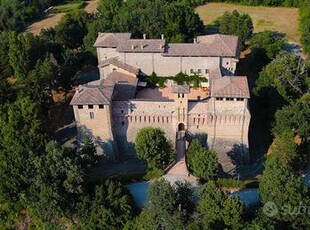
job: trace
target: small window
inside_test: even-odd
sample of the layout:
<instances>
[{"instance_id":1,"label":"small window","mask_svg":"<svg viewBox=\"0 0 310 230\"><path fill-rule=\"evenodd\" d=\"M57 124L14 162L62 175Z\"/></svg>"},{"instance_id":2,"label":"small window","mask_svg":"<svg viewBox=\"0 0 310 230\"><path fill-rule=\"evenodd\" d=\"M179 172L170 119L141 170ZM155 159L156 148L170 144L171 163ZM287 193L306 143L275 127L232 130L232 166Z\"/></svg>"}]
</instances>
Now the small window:
<instances>
[{"instance_id":1,"label":"small window","mask_svg":"<svg viewBox=\"0 0 310 230\"><path fill-rule=\"evenodd\" d=\"M124 110L121 110L122 115L124 112Z\"/></svg>"},{"instance_id":2,"label":"small window","mask_svg":"<svg viewBox=\"0 0 310 230\"><path fill-rule=\"evenodd\" d=\"M237 98L237 101L244 101L244 98Z\"/></svg>"},{"instance_id":3,"label":"small window","mask_svg":"<svg viewBox=\"0 0 310 230\"><path fill-rule=\"evenodd\" d=\"M233 98L226 98L226 101L233 101L235 99Z\"/></svg>"},{"instance_id":4,"label":"small window","mask_svg":"<svg viewBox=\"0 0 310 230\"><path fill-rule=\"evenodd\" d=\"M125 122L123 120L121 123L123 127L125 123Z\"/></svg>"},{"instance_id":5,"label":"small window","mask_svg":"<svg viewBox=\"0 0 310 230\"><path fill-rule=\"evenodd\" d=\"M93 105L88 105L88 109L93 109Z\"/></svg>"},{"instance_id":6,"label":"small window","mask_svg":"<svg viewBox=\"0 0 310 230\"><path fill-rule=\"evenodd\" d=\"M226 62L226 65L229 65L229 62Z\"/></svg>"},{"instance_id":7,"label":"small window","mask_svg":"<svg viewBox=\"0 0 310 230\"><path fill-rule=\"evenodd\" d=\"M94 119L94 112L90 112L89 115L90 115L90 119Z\"/></svg>"},{"instance_id":8,"label":"small window","mask_svg":"<svg viewBox=\"0 0 310 230\"><path fill-rule=\"evenodd\" d=\"M208 74L209 73L209 69L205 69L205 73Z\"/></svg>"},{"instance_id":9,"label":"small window","mask_svg":"<svg viewBox=\"0 0 310 230\"><path fill-rule=\"evenodd\" d=\"M181 94L182 98L184 98L184 93Z\"/></svg>"},{"instance_id":10,"label":"small window","mask_svg":"<svg viewBox=\"0 0 310 230\"><path fill-rule=\"evenodd\" d=\"M192 69L190 69L190 73L193 74L194 72L194 70Z\"/></svg>"},{"instance_id":11,"label":"small window","mask_svg":"<svg viewBox=\"0 0 310 230\"><path fill-rule=\"evenodd\" d=\"M83 109L83 105L78 105L78 109Z\"/></svg>"},{"instance_id":12,"label":"small window","mask_svg":"<svg viewBox=\"0 0 310 230\"><path fill-rule=\"evenodd\" d=\"M197 74L199 74L203 73L202 72L201 68L200 70L199 68L197 72L199 73Z\"/></svg>"},{"instance_id":13,"label":"small window","mask_svg":"<svg viewBox=\"0 0 310 230\"><path fill-rule=\"evenodd\" d=\"M99 109L103 109L104 107L104 105L99 105Z\"/></svg>"},{"instance_id":14,"label":"small window","mask_svg":"<svg viewBox=\"0 0 310 230\"><path fill-rule=\"evenodd\" d=\"M219 101L223 101L223 98L221 97L216 97L216 100Z\"/></svg>"},{"instance_id":15,"label":"small window","mask_svg":"<svg viewBox=\"0 0 310 230\"><path fill-rule=\"evenodd\" d=\"M201 100L201 96L197 96L197 100Z\"/></svg>"}]
</instances>

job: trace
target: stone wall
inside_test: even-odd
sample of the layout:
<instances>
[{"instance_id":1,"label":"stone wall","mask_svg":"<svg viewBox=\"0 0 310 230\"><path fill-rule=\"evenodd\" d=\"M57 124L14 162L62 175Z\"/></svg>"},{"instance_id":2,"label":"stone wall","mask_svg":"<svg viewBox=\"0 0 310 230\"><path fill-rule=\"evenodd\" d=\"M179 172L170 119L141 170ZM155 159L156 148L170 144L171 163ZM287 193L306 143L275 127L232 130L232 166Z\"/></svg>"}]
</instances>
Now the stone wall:
<instances>
[{"instance_id":1,"label":"stone wall","mask_svg":"<svg viewBox=\"0 0 310 230\"><path fill-rule=\"evenodd\" d=\"M93 108L88 108L88 105L84 105L80 110L75 104L73 107L78 131L80 139L85 134L95 141L95 144L98 145L97 151L99 155L103 154L109 157L114 157L114 152L115 154L116 149L114 149L114 138L112 132L111 120L110 107L109 105L104 105L104 108L99 108L99 105L93 105Z\"/></svg>"},{"instance_id":2,"label":"stone wall","mask_svg":"<svg viewBox=\"0 0 310 230\"><path fill-rule=\"evenodd\" d=\"M175 57L165 56L161 53L134 53L136 52L121 53L117 52L115 48L97 48L98 58L99 62L109 58L117 57L123 62L141 69L141 71L148 75L152 74L154 72L159 75L164 76L173 76L178 73L181 72L188 74L190 74L192 70L197 73L200 68L201 71L201 75L207 77L206 69L216 69L220 67L224 75L234 75L236 68L236 64L239 60L235 58L225 57Z\"/></svg>"}]
</instances>

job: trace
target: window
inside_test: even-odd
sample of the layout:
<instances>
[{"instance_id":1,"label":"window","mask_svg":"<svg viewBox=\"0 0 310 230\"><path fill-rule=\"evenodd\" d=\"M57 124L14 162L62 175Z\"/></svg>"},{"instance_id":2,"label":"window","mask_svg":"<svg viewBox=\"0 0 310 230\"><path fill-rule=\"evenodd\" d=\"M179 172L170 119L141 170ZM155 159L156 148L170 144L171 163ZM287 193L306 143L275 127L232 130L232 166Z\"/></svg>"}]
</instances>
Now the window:
<instances>
[{"instance_id":1,"label":"window","mask_svg":"<svg viewBox=\"0 0 310 230\"><path fill-rule=\"evenodd\" d=\"M209 69L205 69L205 73L208 74L209 73Z\"/></svg>"},{"instance_id":2,"label":"window","mask_svg":"<svg viewBox=\"0 0 310 230\"><path fill-rule=\"evenodd\" d=\"M124 112L124 110L121 110L122 115Z\"/></svg>"},{"instance_id":3,"label":"window","mask_svg":"<svg viewBox=\"0 0 310 230\"><path fill-rule=\"evenodd\" d=\"M94 119L94 112L90 112L89 115L90 115L90 119Z\"/></svg>"},{"instance_id":4,"label":"window","mask_svg":"<svg viewBox=\"0 0 310 230\"><path fill-rule=\"evenodd\" d=\"M226 98L226 101L233 101L235 99L233 98Z\"/></svg>"},{"instance_id":5,"label":"window","mask_svg":"<svg viewBox=\"0 0 310 230\"><path fill-rule=\"evenodd\" d=\"M244 98L237 98L237 101L244 101Z\"/></svg>"},{"instance_id":6,"label":"window","mask_svg":"<svg viewBox=\"0 0 310 230\"><path fill-rule=\"evenodd\" d=\"M78 109L83 109L83 105L78 105Z\"/></svg>"},{"instance_id":7,"label":"window","mask_svg":"<svg viewBox=\"0 0 310 230\"><path fill-rule=\"evenodd\" d=\"M201 96L197 96L197 100L201 100Z\"/></svg>"},{"instance_id":8,"label":"window","mask_svg":"<svg viewBox=\"0 0 310 230\"><path fill-rule=\"evenodd\" d=\"M190 69L190 73L193 74L194 72L194 70L192 69Z\"/></svg>"},{"instance_id":9,"label":"window","mask_svg":"<svg viewBox=\"0 0 310 230\"><path fill-rule=\"evenodd\" d=\"M123 120L121 123L123 127L125 123L125 122Z\"/></svg>"},{"instance_id":10,"label":"window","mask_svg":"<svg viewBox=\"0 0 310 230\"><path fill-rule=\"evenodd\" d=\"M88 109L93 109L93 105L88 105Z\"/></svg>"},{"instance_id":11,"label":"window","mask_svg":"<svg viewBox=\"0 0 310 230\"><path fill-rule=\"evenodd\" d=\"M181 94L182 98L184 98L184 93Z\"/></svg>"},{"instance_id":12,"label":"window","mask_svg":"<svg viewBox=\"0 0 310 230\"><path fill-rule=\"evenodd\" d=\"M229 62L226 62L226 65L229 65Z\"/></svg>"},{"instance_id":13,"label":"window","mask_svg":"<svg viewBox=\"0 0 310 230\"><path fill-rule=\"evenodd\" d=\"M223 98L221 97L216 97L216 100L219 101L223 101Z\"/></svg>"},{"instance_id":14,"label":"window","mask_svg":"<svg viewBox=\"0 0 310 230\"><path fill-rule=\"evenodd\" d=\"M99 109L103 109L104 107L104 105L99 105Z\"/></svg>"},{"instance_id":15,"label":"window","mask_svg":"<svg viewBox=\"0 0 310 230\"><path fill-rule=\"evenodd\" d=\"M197 73L198 71L198 74L201 74L202 70L200 69L198 69Z\"/></svg>"}]
</instances>

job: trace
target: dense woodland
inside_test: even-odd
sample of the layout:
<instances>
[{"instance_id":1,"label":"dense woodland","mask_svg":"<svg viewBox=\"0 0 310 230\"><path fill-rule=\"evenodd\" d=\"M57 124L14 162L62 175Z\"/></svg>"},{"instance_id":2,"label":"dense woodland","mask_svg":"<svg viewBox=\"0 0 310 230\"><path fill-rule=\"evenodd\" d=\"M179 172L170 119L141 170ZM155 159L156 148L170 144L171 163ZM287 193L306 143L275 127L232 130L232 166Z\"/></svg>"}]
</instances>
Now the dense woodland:
<instances>
[{"instance_id":1,"label":"dense woodland","mask_svg":"<svg viewBox=\"0 0 310 230\"><path fill-rule=\"evenodd\" d=\"M286 40L270 31L253 34L253 26L250 16L236 12L226 13L218 20L220 33L239 35L244 48L250 48L249 64L251 69L255 71L256 82L252 89L252 102L258 107L272 138L262 177L259 182L259 188L262 204L254 207L245 207L238 198L230 196L222 189L217 178L219 170L216 152L206 148L197 140L193 140L189 147L187 159L192 173L199 178L204 185L197 191L199 199L193 199L193 192L185 182L172 186L164 180L155 181L151 186L149 197L150 201L142 211L135 207L131 196L122 184L116 180L90 182L89 178L92 167L100 160L95 155L95 148L92 142L85 137L83 147L79 150L62 146L55 141L47 125L50 121L49 112L56 102L52 99L55 92L68 92L72 87L72 78L80 68L97 62L92 45L99 31L128 31L133 33L134 37L138 37L145 33L150 37L159 37L163 33L169 42L189 41L195 36L203 32L202 22L193 7L200 4L204 1L175 0L165 1L129 0L125 2L118 0L101 0L96 14L89 14L82 10L66 14L55 28L42 31L39 36L19 32L26 25L37 17L43 9L58 2L54 1L0 1L0 17L0 190L0 227L6 229L13 229L25 227L36 229L64 228L68 227L80 229L271 229L310 229L310 215L288 215L280 212L269 218L263 211L263 205L271 200L279 207L286 205L297 206L300 202L309 207L309 190L302 181L301 174L305 169L309 150L310 128L310 62L281 49ZM149 173L162 174L163 169L173 160L173 151L162 130L147 128L141 130L136 140L136 155L147 164ZM301 15L300 22L304 50L309 53L310 39L310 4L300 8ZM300 5L297 1L269 1L249 4L280 5ZM188 82L188 77L181 74L177 75L182 82ZM29 7L29 12L21 9L21 3ZM158 77L154 74L149 80L157 81Z\"/></svg>"}]
</instances>

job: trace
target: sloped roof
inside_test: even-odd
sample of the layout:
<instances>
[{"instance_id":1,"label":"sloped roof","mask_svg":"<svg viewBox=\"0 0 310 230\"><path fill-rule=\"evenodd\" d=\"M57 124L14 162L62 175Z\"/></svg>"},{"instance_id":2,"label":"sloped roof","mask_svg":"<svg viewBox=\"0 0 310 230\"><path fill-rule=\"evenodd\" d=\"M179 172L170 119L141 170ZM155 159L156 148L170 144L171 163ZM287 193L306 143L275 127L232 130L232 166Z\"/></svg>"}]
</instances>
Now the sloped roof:
<instances>
[{"instance_id":1,"label":"sloped roof","mask_svg":"<svg viewBox=\"0 0 310 230\"><path fill-rule=\"evenodd\" d=\"M107 59L100 63L100 65L101 67L111 64L117 67L127 71L130 73L132 73L136 75L138 75L140 70L140 69L122 62L116 58L109 58L111 59Z\"/></svg>"},{"instance_id":2,"label":"sloped roof","mask_svg":"<svg viewBox=\"0 0 310 230\"><path fill-rule=\"evenodd\" d=\"M211 97L225 97L246 98L250 98L250 95L248 85L247 78L243 76L235 76L227 77L229 76L224 76L224 77L216 79L211 81Z\"/></svg>"},{"instance_id":3,"label":"sloped roof","mask_svg":"<svg viewBox=\"0 0 310 230\"><path fill-rule=\"evenodd\" d=\"M171 91L173 93L184 93L188 94L190 92L190 88L189 85L173 85Z\"/></svg>"},{"instance_id":4,"label":"sloped roof","mask_svg":"<svg viewBox=\"0 0 310 230\"><path fill-rule=\"evenodd\" d=\"M122 52L142 52L161 53L164 51L165 45L165 40L159 39L130 39L125 41L120 42L117 48L117 51Z\"/></svg>"},{"instance_id":5,"label":"sloped roof","mask_svg":"<svg viewBox=\"0 0 310 230\"><path fill-rule=\"evenodd\" d=\"M130 39L131 35L131 33L99 33L97 38L94 44L95 47L102 47L111 48L115 48L118 46L119 42L124 41Z\"/></svg>"},{"instance_id":6,"label":"sloped roof","mask_svg":"<svg viewBox=\"0 0 310 230\"><path fill-rule=\"evenodd\" d=\"M103 84L101 85L96 85L98 86L90 85L80 85L77 89L73 98L70 104L73 105L91 105L96 104L94 105L103 104L110 104L112 97L114 86L113 84Z\"/></svg>"},{"instance_id":7,"label":"sloped roof","mask_svg":"<svg viewBox=\"0 0 310 230\"><path fill-rule=\"evenodd\" d=\"M215 68L217 69L210 69L209 72L209 78L211 81L215 79L221 78L222 76L222 74L220 68Z\"/></svg>"},{"instance_id":8,"label":"sloped roof","mask_svg":"<svg viewBox=\"0 0 310 230\"><path fill-rule=\"evenodd\" d=\"M209 35L201 36L197 37L197 43L171 43L167 44L167 48L165 53L162 54L165 56L215 56L234 57L238 57L238 37L236 36L224 35L217 34L213 35Z\"/></svg>"},{"instance_id":9,"label":"sloped roof","mask_svg":"<svg viewBox=\"0 0 310 230\"><path fill-rule=\"evenodd\" d=\"M118 71L113 71L108 75L106 81L115 83L114 93L113 98L113 100L125 100L134 98L135 93L136 91L136 87L138 82L138 78L122 73Z\"/></svg>"}]
</instances>

